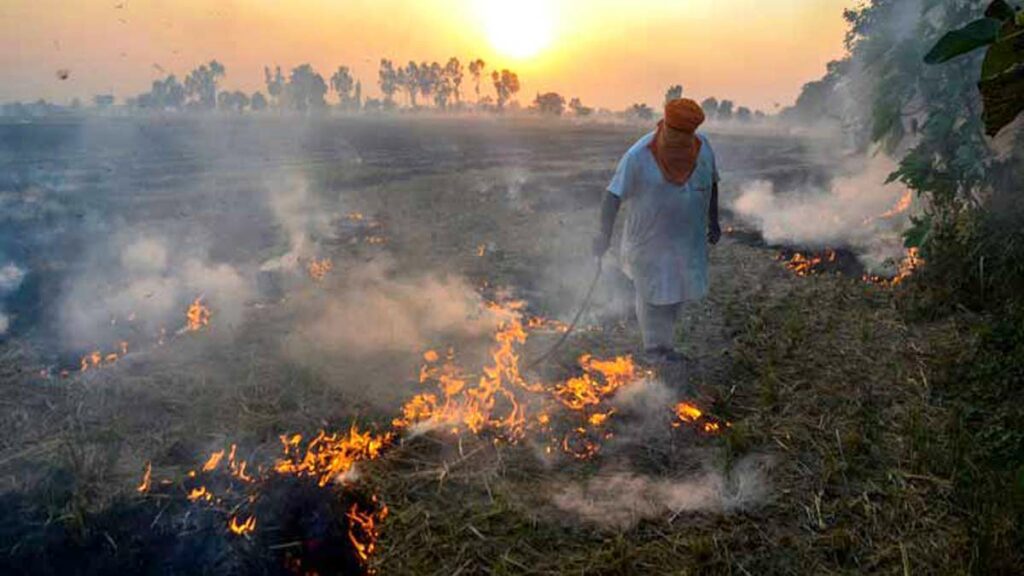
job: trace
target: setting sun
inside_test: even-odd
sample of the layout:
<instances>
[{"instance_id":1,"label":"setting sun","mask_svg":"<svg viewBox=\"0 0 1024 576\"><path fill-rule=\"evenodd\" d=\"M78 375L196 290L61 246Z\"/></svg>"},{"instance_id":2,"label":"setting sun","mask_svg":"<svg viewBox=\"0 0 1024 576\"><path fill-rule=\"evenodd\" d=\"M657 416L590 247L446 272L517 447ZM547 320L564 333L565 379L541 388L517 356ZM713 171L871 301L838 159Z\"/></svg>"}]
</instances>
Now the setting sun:
<instances>
[{"instance_id":1,"label":"setting sun","mask_svg":"<svg viewBox=\"0 0 1024 576\"><path fill-rule=\"evenodd\" d=\"M550 3L539 0L522 0L518 2L508 2L500 0L480 0L480 10L487 36L495 49L503 55L514 58L530 58L538 55L551 44L554 38L555 18L554 10Z\"/></svg>"}]
</instances>

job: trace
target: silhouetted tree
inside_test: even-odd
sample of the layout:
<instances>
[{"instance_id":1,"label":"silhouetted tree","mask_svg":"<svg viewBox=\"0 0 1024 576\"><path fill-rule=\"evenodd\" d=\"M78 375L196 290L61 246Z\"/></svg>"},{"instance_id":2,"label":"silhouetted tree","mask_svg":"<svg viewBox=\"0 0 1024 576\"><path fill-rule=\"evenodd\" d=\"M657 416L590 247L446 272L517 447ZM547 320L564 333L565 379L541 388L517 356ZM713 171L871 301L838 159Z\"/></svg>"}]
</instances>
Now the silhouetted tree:
<instances>
[{"instance_id":1,"label":"silhouetted tree","mask_svg":"<svg viewBox=\"0 0 1024 576\"><path fill-rule=\"evenodd\" d=\"M361 81L357 81L354 92L353 100L352 104L354 110L358 111L362 109L362 86Z\"/></svg>"},{"instance_id":2,"label":"silhouetted tree","mask_svg":"<svg viewBox=\"0 0 1024 576\"><path fill-rule=\"evenodd\" d=\"M414 108L418 107L416 97L419 92L420 70L419 66L414 62L410 61L404 69L400 70L398 75L399 83L405 90L407 94L409 105Z\"/></svg>"},{"instance_id":3,"label":"silhouetted tree","mask_svg":"<svg viewBox=\"0 0 1024 576\"><path fill-rule=\"evenodd\" d=\"M584 117L589 116L593 113L593 109L588 107L584 106L579 98L572 98L569 104L569 107L577 117Z\"/></svg>"},{"instance_id":4,"label":"silhouetted tree","mask_svg":"<svg viewBox=\"0 0 1024 576\"><path fill-rule=\"evenodd\" d=\"M282 107L284 103L282 102L286 82L280 66L276 66L273 72L267 67L264 68L265 82L268 94L276 107Z\"/></svg>"},{"instance_id":5,"label":"silhouetted tree","mask_svg":"<svg viewBox=\"0 0 1024 576\"><path fill-rule=\"evenodd\" d=\"M381 59L378 77L378 84L388 106L392 106L394 102L394 95L403 85L399 81L398 74L392 61L385 59Z\"/></svg>"},{"instance_id":6,"label":"silhouetted tree","mask_svg":"<svg viewBox=\"0 0 1024 576\"><path fill-rule=\"evenodd\" d=\"M330 87L334 90L338 97L341 108L346 109L352 109L353 99L352 93L355 86L355 81L350 72L350 69L346 66L340 66L330 79Z\"/></svg>"},{"instance_id":7,"label":"silhouetted tree","mask_svg":"<svg viewBox=\"0 0 1024 576\"><path fill-rule=\"evenodd\" d=\"M564 111L566 102L564 97L553 92L542 94L537 93L534 103L534 105L541 114L546 115L561 116Z\"/></svg>"},{"instance_id":8,"label":"silhouetted tree","mask_svg":"<svg viewBox=\"0 0 1024 576\"><path fill-rule=\"evenodd\" d=\"M707 118L712 119L716 118L718 114L719 104L718 100L714 97L710 97L701 102L701 106Z\"/></svg>"},{"instance_id":9,"label":"silhouetted tree","mask_svg":"<svg viewBox=\"0 0 1024 576\"><path fill-rule=\"evenodd\" d=\"M244 111L250 104L249 96L244 92L236 90L237 91L223 91L218 94L218 104L220 109L229 111L240 112Z\"/></svg>"},{"instance_id":10,"label":"silhouetted tree","mask_svg":"<svg viewBox=\"0 0 1024 576\"><path fill-rule=\"evenodd\" d=\"M256 91L251 95L250 102L250 106L251 110L258 112L266 110L268 106L268 102L266 97L260 92Z\"/></svg>"},{"instance_id":11,"label":"silhouetted tree","mask_svg":"<svg viewBox=\"0 0 1024 576\"><path fill-rule=\"evenodd\" d=\"M190 73L185 80L185 89L188 97L192 99L190 103L199 108L209 110L215 109L217 103L218 87L218 81L226 75L226 69L218 61L213 60L208 64L201 65Z\"/></svg>"},{"instance_id":12,"label":"silhouetted tree","mask_svg":"<svg viewBox=\"0 0 1024 576\"><path fill-rule=\"evenodd\" d=\"M665 98L665 104L672 100L680 99L683 95L683 89L682 85L676 85L672 86L666 91Z\"/></svg>"},{"instance_id":13,"label":"silhouetted tree","mask_svg":"<svg viewBox=\"0 0 1024 576\"><path fill-rule=\"evenodd\" d=\"M143 109L162 110L181 109L185 102L186 96L186 89L173 74L164 79L154 81L149 92L138 96L133 101L134 106Z\"/></svg>"},{"instance_id":14,"label":"silhouetted tree","mask_svg":"<svg viewBox=\"0 0 1024 576\"><path fill-rule=\"evenodd\" d=\"M96 108L103 110L112 107L115 102L115 96L107 94L103 94L101 95L95 95L93 98L93 103Z\"/></svg>"},{"instance_id":15,"label":"silhouetted tree","mask_svg":"<svg viewBox=\"0 0 1024 576\"><path fill-rule=\"evenodd\" d=\"M643 103L637 103L627 110L627 115L640 120L649 121L654 118L654 112L651 107Z\"/></svg>"},{"instance_id":16,"label":"silhouetted tree","mask_svg":"<svg viewBox=\"0 0 1024 576\"><path fill-rule=\"evenodd\" d=\"M497 106L499 110L503 110L507 102L519 92L520 88L520 83L517 74L506 69L500 72L496 71L492 72L492 81L494 85L497 97Z\"/></svg>"},{"instance_id":17,"label":"silhouetted tree","mask_svg":"<svg viewBox=\"0 0 1024 576\"><path fill-rule=\"evenodd\" d=\"M478 59L469 63L469 69L470 73L473 77L475 85L475 91L477 100L479 103L481 96L481 78L483 73L486 68L486 64L482 59Z\"/></svg>"},{"instance_id":18,"label":"silhouetted tree","mask_svg":"<svg viewBox=\"0 0 1024 576\"><path fill-rule=\"evenodd\" d=\"M750 109L746 107L739 107L736 113L736 117L738 121L746 123L752 121L752 113Z\"/></svg>"},{"instance_id":19,"label":"silhouetted tree","mask_svg":"<svg viewBox=\"0 0 1024 576\"><path fill-rule=\"evenodd\" d=\"M443 70L438 62L430 63L424 62L420 64L417 82L420 95L425 99L429 100L433 94L437 108L444 108L448 97L446 90L443 85L444 80ZM437 92L441 92L440 96Z\"/></svg>"},{"instance_id":20,"label":"silhouetted tree","mask_svg":"<svg viewBox=\"0 0 1024 576\"><path fill-rule=\"evenodd\" d=\"M285 100L290 109L303 112L322 109L326 106L325 96L328 90L327 85L323 78L314 70L310 64L303 64L292 70L288 83L285 88Z\"/></svg>"},{"instance_id":21,"label":"silhouetted tree","mask_svg":"<svg viewBox=\"0 0 1024 576\"><path fill-rule=\"evenodd\" d=\"M452 93L457 103L461 103L461 87L464 77L464 70L462 65L457 57L451 57L447 63L444 70L444 75L451 88Z\"/></svg>"},{"instance_id":22,"label":"silhouetted tree","mask_svg":"<svg viewBox=\"0 0 1024 576\"><path fill-rule=\"evenodd\" d=\"M730 100L722 100L718 108L718 118L726 121L731 120L733 116L734 103Z\"/></svg>"}]
</instances>

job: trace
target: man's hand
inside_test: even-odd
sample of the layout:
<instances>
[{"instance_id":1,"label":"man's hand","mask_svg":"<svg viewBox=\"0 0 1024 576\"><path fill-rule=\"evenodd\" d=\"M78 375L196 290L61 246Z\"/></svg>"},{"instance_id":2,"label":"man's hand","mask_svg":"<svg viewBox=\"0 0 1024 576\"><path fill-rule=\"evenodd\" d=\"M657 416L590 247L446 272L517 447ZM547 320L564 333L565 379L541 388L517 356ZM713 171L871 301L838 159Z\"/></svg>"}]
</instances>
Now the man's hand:
<instances>
[{"instance_id":1,"label":"man's hand","mask_svg":"<svg viewBox=\"0 0 1024 576\"><path fill-rule=\"evenodd\" d=\"M611 239L605 233L599 233L594 239L592 245L592 253L595 258L601 259L606 254L610 247Z\"/></svg>"},{"instance_id":2,"label":"man's hand","mask_svg":"<svg viewBox=\"0 0 1024 576\"><path fill-rule=\"evenodd\" d=\"M708 242L713 245L717 245L721 238L722 233L720 225L717 221L713 221L709 226L708 235Z\"/></svg>"}]
</instances>

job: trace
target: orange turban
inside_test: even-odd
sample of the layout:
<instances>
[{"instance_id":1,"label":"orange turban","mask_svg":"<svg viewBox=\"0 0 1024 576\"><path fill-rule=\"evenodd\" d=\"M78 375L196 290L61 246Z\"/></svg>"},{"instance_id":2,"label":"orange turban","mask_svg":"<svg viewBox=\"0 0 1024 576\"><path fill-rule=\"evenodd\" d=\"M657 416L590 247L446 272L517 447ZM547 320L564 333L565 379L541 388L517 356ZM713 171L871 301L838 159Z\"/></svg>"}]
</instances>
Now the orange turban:
<instances>
[{"instance_id":1,"label":"orange turban","mask_svg":"<svg viewBox=\"0 0 1024 576\"><path fill-rule=\"evenodd\" d=\"M695 136L695 131L705 120L704 112L696 102L690 99L676 99L668 102L665 107L665 119L659 123L658 129L649 147L665 179L673 184L680 185L686 184L695 169L701 148L701 140ZM683 137L666 135L666 127L684 133Z\"/></svg>"},{"instance_id":2,"label":"orange turban","mask_svg":"<svg viewBox=\"0 0 1024 576\"><path fill-rule=\"evenodd\" d=\"M664 117L666 125L671 128L692 134L705 120L705 115L701 106L691 99L676 99L668 102L665 107Z\"/></svg>"}]
</instances>

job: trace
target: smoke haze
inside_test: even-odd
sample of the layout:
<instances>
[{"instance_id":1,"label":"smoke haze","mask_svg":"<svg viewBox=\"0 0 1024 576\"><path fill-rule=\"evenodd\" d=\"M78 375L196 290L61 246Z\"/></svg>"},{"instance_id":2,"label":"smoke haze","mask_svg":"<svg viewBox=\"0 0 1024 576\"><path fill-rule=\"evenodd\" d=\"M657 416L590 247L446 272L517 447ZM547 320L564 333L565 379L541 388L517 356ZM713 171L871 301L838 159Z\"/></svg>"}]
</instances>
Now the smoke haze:
<instances>
[{"instance_id":1,"label":"smoke haze","mask_svg":"<svg viewBox=\"0 0 1024 576\"><path fill-rule=\"evenodd\" d=\"M750 181L742 185L739 195L732 204L732 210L745 222L756 226L770 245L786 244L819 249L848 247L855 251L869 268L879 267L887 260L900 258L903 254L901 234L909 222L909 210L899 213L895 210L907 196L908 190L900 184L884 184L896 166L891 160L878 155L862 164L858 162L845 167L853 173L835 177L828 189L802 188L778 191L771 182L762 180Z\"/></svg>"},{"instance_id":2,"label":"smoke haze","mask_svg":"<svg viewBox=\"0 0 1024 576\"><path fill-rule=\"evenodd\" d=\"M768 495L766 474L771 462L763 457L748 457L736 463L726 472L708 469L690 478L658 478L627 471L603 470L584 482L564 484L556 488L551 500L557 508L575 515L585 522L611 528L626 529L642 520L690 512L706 512L726 514L748 509L765 501Z\"/></svg>"},{"instance_id":3,"label":"smoke haze","mask_svg":"<svg viewBox=\"0 0 1024 576\"><path fill-rule=\"evenodd\" d=\"M20 287L26 273L12 262L0 267L0 299L14 292ZM0 336L6 335L12 321L4 309L2 300L0 300Z\"/></svg>"}]
</instances>

